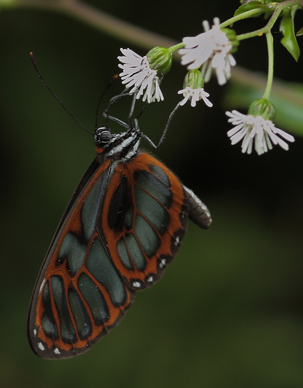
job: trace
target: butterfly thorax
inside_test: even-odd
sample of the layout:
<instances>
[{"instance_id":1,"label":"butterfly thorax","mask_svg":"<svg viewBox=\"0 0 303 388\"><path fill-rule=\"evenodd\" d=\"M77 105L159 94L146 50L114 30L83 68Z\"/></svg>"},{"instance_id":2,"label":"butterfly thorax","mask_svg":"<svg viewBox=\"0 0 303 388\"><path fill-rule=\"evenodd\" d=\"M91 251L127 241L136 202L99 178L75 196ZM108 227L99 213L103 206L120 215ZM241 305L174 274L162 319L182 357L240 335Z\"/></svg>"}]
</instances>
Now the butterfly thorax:
<instances>
[{"instance_id":1,"label":"butterfly thorax","mask_svg":"<svg viewBox=\"0 0 303 388\"><path fill-rule=\"evenodd\" d=\"M131 160L137 154L141 138L142 137L140 131L136 130L129 130L125 132L118 134L113 134L106 128L102 127L97 129L94 136L96 144L96 150L98 154L102 154L104 159L110 158L124 162Z\"/></svg>"}]
</instances>

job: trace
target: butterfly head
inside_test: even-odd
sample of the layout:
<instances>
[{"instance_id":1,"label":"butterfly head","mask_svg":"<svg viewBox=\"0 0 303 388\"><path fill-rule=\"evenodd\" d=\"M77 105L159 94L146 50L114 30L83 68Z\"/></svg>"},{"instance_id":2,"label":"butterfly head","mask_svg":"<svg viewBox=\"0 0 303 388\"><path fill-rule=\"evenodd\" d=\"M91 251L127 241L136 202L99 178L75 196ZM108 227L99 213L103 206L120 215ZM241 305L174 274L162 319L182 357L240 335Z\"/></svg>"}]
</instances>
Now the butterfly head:
<instances>
[{"instance_id":1,"label":"butterfly head","mask_svg":"<svg viewBox=\"0 0 303 388\"><path fill-rule=\"evenodd\" d=\"M132 159L137 153L139 146L140 140L142 136L140 131L138 129L130 128L126 131L119 134L112 134L108 127L101 127L95 130L94 137L96 145L96 149L98 154L103 154L103 156L107 158L110 157L124 161Z\"/></svg>"},{"instance_id":2,"label":"butterfly head","mask_svg":"<svg viewBox=\"0 0 303 388\"><path fill-rule=\"evenodd\" d=\"M109 128L105 127L100 127L96 129L94 134L94 138L96 145L103 148L109 143L113 136Z\"/></svg>"}]
</instances>

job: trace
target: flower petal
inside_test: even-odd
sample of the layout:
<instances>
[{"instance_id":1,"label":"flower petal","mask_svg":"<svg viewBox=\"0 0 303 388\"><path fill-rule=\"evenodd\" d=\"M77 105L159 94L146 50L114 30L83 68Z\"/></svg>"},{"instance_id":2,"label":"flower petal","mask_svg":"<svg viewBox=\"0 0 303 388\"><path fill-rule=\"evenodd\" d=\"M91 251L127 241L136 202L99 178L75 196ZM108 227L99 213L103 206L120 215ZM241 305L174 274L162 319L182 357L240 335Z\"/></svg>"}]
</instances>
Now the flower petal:
<instances>
[{"instance_id":1,"label":"flower petal","mask_svg":"<svg viewBox=\"0 0 303 388\"><path fill-rule=\"evenodd\" d=\"M231 73L231 66L235 66L236 62L234 58L230 53L232 49L232 45L224 31L220 30L220 23L218 18L214 18L214 24L210 30L208 22L204 21L203 24L205 32L194 37L187 37L183 38L184 48L180 49L179 52L182 57L181 62L182 65L187 65L188 70L193 70L203 66L202 72L206 83L209 80L211 75L211 68L215 69L219 85L224 85L230 77Z\"/></svg>"},{"instance_id":2,"label":"flower petal","mask_svg":"<svg viewBox=\"0 0 303 388\"><path fill-rule=\"evenodd\" d=\"M196 102L197 102L202 99L204 102L208 107L212 107L213 105L208 99L207 97L209 97L209 93L205 92L204 89L205 88L193 89L189 86L184 89L178 91L178 94L183 94L184 98L179 104L182 106L189 100L191 100L191 106L194 107L196 106Z\"/></svg>"},{"instance_id":3,"label":"flower petal","mask_svg":"<svg viewBox=\"0 0 303 388\"><path fill-rule=\"evenodd\" d=\"M260 155L272 149L273 145L278 145L285 150L289 150L289 146L281 137L290 142L294 142L294 137L278 128L277 129L270 120L266 120L261 116L244 115L237 111L234 110L230 112L228 110L225 114L229 117L228 120L234 127L227 132L227 136L230 137L232 146L242 140L241 148L243 153L251 154L253 143L256 153Z\"/></svg>"},{"instance_id":4,"label":"flower petal","mask_svg":"<svg viewBox=\"0 0 303 388\"><path fill-rule=\"evenodd\" d=\"M160 79L157 74L156 70L150 68L149 62L147 57L142 57L130 49L124 49L120 49L124 56L119 56L118 58L121 63L117 65L123 70L119 75L126 88L131 90L128 92L131 94L137 93L136 98L138 99L142 97L143 101L151 102L163 100L164 98L160 88Z\"/></svg>"}]
</instances>

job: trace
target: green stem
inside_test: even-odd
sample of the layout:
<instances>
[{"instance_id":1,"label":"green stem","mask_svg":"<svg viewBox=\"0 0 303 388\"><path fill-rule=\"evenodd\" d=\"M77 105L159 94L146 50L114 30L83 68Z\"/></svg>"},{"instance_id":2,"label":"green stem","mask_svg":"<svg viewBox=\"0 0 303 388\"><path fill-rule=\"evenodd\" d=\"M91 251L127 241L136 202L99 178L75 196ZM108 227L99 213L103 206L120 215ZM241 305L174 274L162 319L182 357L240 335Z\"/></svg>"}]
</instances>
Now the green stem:
<instances>
[{"instance_id":1,"label":"green stem","mask_svg":"<svg viewBox=\"0 0 303 388\"><path fill-rule=\"evenodd\" d=\"M257 36L262 36L265 32L265 34L270 31L278 18L283 9L276 8L268 22L265 27L262 28L249 33L242 34L237 36L237 40L239 41Z\"/></svg>"},{"instance_id":2,"label":"green stem","mask_svg":"<svg viewBox=\"0 0 303 388\"><path fill-rule=\"evenodd\" d=\"M266 35L268 54L268 75L266 88L262 98L267 99L269 99L272 87L273 82L274 64L274 57L273 38L271 32L267 32Z\"/></svg>"},{"instance_id":3,"label":"green stem","mask_svg":"<svg viewBox=\"0 0 303 388\"><path fill-rule=\"evenodd\" d=\"M181 42L181 43L176 44L168 48L169 53L173 54L176 51L184 47L185 46L184 43Z\"/></svg>"},{"instance_id":4,"label":"green stem","mask_svg":"<svg viewBox=\"0 0 303 388\"><path fill-rule=\"evenodd\" d=\"M238 21L242 20L255 16L261 12L259 11L263 11L263 8L257 8L252 10L244 12L231 18L220 24L220 27L223 28L227 27L233 24Z\"/></svg>"},{"instance_id":5,"label":"green stem","mask_svg":"<svg viewBox=\"0 0 303 388\"><path fill-rule=\"evenodd\" d=\"M266 25L262 28L249 33L242 34L237 36L237 40L239 41L251 38L257 36L263 36L261 35L266 34L271 30L281 13L285 8L296 6L301 6L303 1L299 0L288 0L281 3L276 3L275 5L275 9L271 17ZM241 14L245 16L246 13Z\"/></svg>"}]
</instances>

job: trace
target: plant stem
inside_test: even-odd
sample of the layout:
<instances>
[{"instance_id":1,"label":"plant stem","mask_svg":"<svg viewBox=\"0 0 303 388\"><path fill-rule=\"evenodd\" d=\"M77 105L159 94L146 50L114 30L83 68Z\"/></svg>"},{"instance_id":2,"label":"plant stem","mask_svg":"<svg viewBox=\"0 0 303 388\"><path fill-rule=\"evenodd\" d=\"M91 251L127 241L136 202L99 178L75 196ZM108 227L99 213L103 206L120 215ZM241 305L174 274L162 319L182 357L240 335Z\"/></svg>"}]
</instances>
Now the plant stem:
<instances>
[{"instance_id":1,"label":"plant stem","mask_svg":"<svg viewBox=\"0 0 303 388\"><path fill-rule=\"evenodd\" d=\"M262 98L266 99L270 99L269 98L271 92L273 80L274 58L273 39L271 32L267 32L269 33L266 33L267 46L268 50L268 75L266 88Z\"/></svg>"},{"instance_id":2,"label":"plant stem","mask_svg":"<svg viewBox=\"0 0 303 388\"><path fill-rule=\"evenodd\" d=\"M257 36L260 36L267 33L271 30L281 13L285 8L296 6L301 6L303 1L299 0L288 0L281 3L276 3L275 5L275 9L271 17L268 22L263 28L253 31L249 33L242 34L237 36L237 40L239 41ZM246 13L241 14L245 16Z\"/></svg>"},{"instance_id":3,"label":"plant stem","mask_svg":"<svg viewBox=\"0 0 303 388\"><path fill-rule=\"evenodd\" d=\"M235 23L235 22L249 18L259 14L263 9L264 8L257 8L252 10L244 12L229 19L220 24L220 27L223 28L227 27Z\"/></svg>"},{"instance_id":4,"label":"plant stem","mask_svg":"<svg viewBox=\"0 0 303 388\"><path fill-rule=\"evenodd\" d=\"M184 43L181 42L181 43L176 44L170 47L169 47L168 51L171 53L173 53L181 48L183 48L185 46Z\"/></svg>"}]
</instances>

